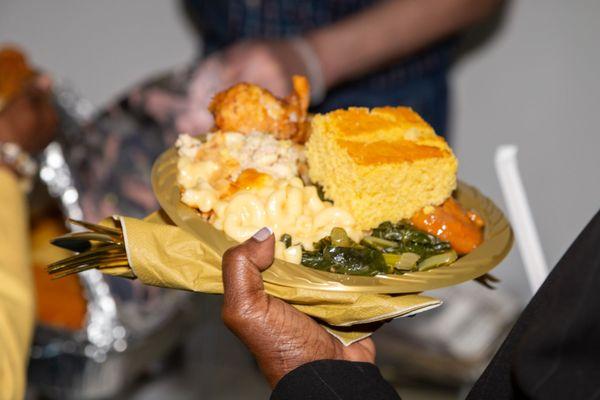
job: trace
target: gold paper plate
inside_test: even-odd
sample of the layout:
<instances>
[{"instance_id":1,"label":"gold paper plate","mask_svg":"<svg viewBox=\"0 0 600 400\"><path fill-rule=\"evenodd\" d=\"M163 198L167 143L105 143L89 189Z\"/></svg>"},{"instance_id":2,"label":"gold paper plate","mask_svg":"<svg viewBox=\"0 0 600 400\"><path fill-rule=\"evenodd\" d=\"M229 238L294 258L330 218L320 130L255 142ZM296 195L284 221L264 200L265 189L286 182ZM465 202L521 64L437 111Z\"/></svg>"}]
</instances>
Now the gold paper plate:
<instances>
[{"instance_id":1,"label":"gold paper plate","mask_svg":"<svg viewBox=\"0 0 600 400\"><path fill-rule=\"evenodd\" d=\"M450 286L482 276L498 264L508 253L512 245L513 237L509 223L495 204L476 189L460 181L454 197L466 208L476 210L485 221L484 242L475 250L452 264L427 271L407 273L402 275L378 275L373 277L342 275L317 270L276 259L272 266L262 274L266 282L285 286L319 290L379 293L415 293ZM154 164L152 172L152 183L154 192L161 206L175 224L194 235L220 256L229 248L237 243L207 222L193 209L180 202L180 193L177 184L177 152L172 148L163 153Z\"/></svg>"}]
</instances>

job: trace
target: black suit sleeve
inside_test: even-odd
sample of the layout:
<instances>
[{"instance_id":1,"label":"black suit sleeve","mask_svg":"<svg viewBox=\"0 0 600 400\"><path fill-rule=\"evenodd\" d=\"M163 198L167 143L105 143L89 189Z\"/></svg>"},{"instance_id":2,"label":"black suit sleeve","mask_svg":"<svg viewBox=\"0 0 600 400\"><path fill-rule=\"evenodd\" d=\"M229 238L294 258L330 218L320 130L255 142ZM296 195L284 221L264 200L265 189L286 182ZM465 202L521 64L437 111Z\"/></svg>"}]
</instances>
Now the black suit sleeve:
<instances>
[{"instance_id":1,"label":"black suit sleeve","mask_svg":"<svg viewBox=\"0 0 600 400\"><path fill-rule=\"evenodd\" d=\"M484 399L488 400L501 399L567 399L571 400L588 399L600 399L600 213L598 213L579 236L559 262L522 314L495 356L468 396L468 400Z\"/></svg>"},{"instance_id":2,"label":"black suit sleeve","mask_svg":"<svg viewBox=\"0 0 600 400\"><path fill-rule=\"evenodd\" d=\"M376 400L399 400L400 398L391 385L383 378L375 365L368 363L333 360L321 360L302 365L284 376L277 385L271 396L271 400Z\"/></svg>"}]
</instances>

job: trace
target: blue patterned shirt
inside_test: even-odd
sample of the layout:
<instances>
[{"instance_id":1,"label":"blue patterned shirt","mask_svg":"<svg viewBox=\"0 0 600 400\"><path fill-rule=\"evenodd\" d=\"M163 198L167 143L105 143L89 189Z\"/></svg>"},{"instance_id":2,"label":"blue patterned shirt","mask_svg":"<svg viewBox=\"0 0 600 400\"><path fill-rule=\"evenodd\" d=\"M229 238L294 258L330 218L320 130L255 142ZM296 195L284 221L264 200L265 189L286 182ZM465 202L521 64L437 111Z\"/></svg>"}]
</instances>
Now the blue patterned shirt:
<instances>
[{"instance_id":1,"label":"blue patterned shirt","mask_svg":"<svg viewBox=\"0 0 600 400\"><path fill-rule=\"evenodd\" d=\"M187 7L204 40L205 53L210 54L243 39L273 39L297 36L314 29L334 23L375 4L375 0L187 0ZM345 83L330 90L324 102L313 111L321 112L343 107L354 106L407 105L412 106L432 124L438 133L444 135L446 131L447 90L446 75L451 60L453 39L448 39L440 42L389 66L378 69L354 81Z\"/></svg>"}]
</instances>

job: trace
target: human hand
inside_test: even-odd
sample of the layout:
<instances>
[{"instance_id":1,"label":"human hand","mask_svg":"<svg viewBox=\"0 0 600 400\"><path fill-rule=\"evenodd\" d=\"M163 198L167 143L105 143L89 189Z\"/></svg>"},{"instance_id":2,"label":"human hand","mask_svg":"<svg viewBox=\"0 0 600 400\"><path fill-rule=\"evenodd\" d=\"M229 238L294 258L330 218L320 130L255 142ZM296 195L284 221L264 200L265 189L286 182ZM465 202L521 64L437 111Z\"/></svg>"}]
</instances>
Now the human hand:
<instances>
[{"instance_id":1,"label":"human hand","mask_svg":"<svg viewBox=\"0 0 600 400\"><path fill-rule=\"evenodd\" d=\"M184 132L194 135L206 132L213 126L214 121L209 109L209 105L213 97L217 92L221 91L234 84L235 77L225 63L220 53L217 53L207 58L201 62L194 72L188 88L183 110L177 116L175 120L177 131Z\"/></svg>"},{"instance_id":2,"label":"human hand","mask_svg":"<svg viewBox=\"0 0 600 400\"><path fill-rule=\"evenodd\" d=\"M179 113L176 119L176 126L179 131L195 134L205 132L211 128L213 120L208 107L214 95L240 82L246 82L258 85L268 90L278 97L286 97L292 89L292 75L309 75L304 61L293 44L291 40L246 40L235 44L220 52L213 54L202 61L195 70L188 89L188 94L183 112Z\"/></svg>"},{"instance_id":3,"label":"human hand","mask_svg":"<svg viewBox=\"0 0 600 400\"><path fill-rule=\"evenodd\" d=\"M247 40L235 44L226 49L223 54L224 63L229 69L234 81L252 83L265 88L278 97L284 97L291 91L291 76L296 75L307 75L306 68L302 59L289 40Z\"/></svg>"},{"instance_id":4,"label":"human hand","mask_svg":"<svg viewBox=\"0 0 600 400\"><path fill-rule=\"evenodd\" d=\"M51 101L51 81L46 75L38 76L20 93L0 112L0 142L12 142L17 144L24 150L30 153L35 153L43 149L52 139L55 135L58 123L58 118Z\"/></svg>"},{"instance_id":5,"label":"human hand","mask_svg":"<svg viewBox=\"0 0 600 400\"><path fill-rule=\"evenodd\" d=\"M253 354L270 385L274 388L282 377L296 368L311 361L330 359L367 362L374 363L375 355L375 347L372 339L364 339L349 346L345 347L314 320L280 299L268 295L265 291L261 275L273 262L275 238L267 228L263 228L247 241L228 250L223 257L224 304L222 310L222 318L229 329L240 338Z\"/></svg>"}]
</instances>

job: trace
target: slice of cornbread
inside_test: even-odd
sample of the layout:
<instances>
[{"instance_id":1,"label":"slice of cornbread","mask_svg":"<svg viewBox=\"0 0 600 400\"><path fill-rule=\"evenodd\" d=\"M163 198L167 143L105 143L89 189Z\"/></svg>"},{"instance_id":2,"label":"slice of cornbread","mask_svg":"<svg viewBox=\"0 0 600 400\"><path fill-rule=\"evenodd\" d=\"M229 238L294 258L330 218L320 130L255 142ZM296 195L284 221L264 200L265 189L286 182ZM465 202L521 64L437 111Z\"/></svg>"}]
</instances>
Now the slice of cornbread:
<instances>
[{"instance_id":1,"label":"slice of cornbread","mask_svg":"<svg viewBox=\"0 0 600 400\"><path fill-rule=\"evenodd\" d=\"M430 125L411 109L406 107L383 107L370 110L366 108L350 108L346 110L338 110L322 115L315 115L311 123L311 135L306 145L310 179L322 186L327 197L333 200L335 204L349 210L355 217L359 228L365 230L373 228L382 222L406 219L426 206L439 205L450 196L456 185L457 160L445 140L436 134Z\"/></svg>"}]
</instances>

